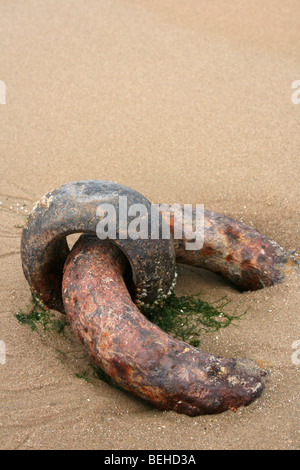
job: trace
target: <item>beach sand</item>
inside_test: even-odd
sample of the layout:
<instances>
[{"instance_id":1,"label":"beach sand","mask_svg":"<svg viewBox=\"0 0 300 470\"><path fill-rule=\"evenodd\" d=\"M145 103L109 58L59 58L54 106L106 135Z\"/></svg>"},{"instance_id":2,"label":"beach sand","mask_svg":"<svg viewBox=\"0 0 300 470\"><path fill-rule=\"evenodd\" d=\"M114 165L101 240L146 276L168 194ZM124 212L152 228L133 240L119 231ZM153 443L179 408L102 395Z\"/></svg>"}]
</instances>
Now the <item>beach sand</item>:
<instances>
[{"instance_id":1,"label":"beach sand","mask_svg":"<svg viewBox=\"0 0 300 470\"><path fill-rule=\"evenodd\" d=\"M156 203L202 203L208 209L227 214L261 231L286 249L299 251L299 184L300 104L292 103L292 83L300 78L299 44L300 32L300 6L298 0L242 0L229 2L201 0L103 0L29 0L22 2L2 0L0 4L0 80L6 84L6 104L0 104L0 155L1 160L0 217L1 298L0 339L6 343L6 364L0 364L0 448L9 449L299 449L299 380L300 369L293 343L300 338L299 278L290 275L283 284L255 292L240 293L227 281L202 270L179 267L177 295L201 292L202 299L212 302L226 295L232 300L227 311L248 312L241 320L218 332L203 336L201 347L210 352L230 357L245 357L255 359L271 372L264 394L250 406L218 415L192 417L157 410L136 398L94 378L90 384L75 375L84 374L89 362L75 338L58 335L39 335L17 321L14 315L20 310L28 310L30 291L22 271L20 257L20 239L25 217L42 195L65 182L86 179L111 180L132 187Z\"/></svg>"}]
</instances>

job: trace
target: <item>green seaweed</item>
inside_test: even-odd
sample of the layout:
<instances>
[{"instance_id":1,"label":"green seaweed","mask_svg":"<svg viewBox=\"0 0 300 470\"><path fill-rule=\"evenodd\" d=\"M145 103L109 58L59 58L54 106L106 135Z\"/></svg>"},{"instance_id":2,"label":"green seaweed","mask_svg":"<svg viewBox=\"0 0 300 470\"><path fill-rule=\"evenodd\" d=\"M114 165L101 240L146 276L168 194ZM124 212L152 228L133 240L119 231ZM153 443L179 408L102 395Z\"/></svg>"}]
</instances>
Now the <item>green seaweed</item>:
<instances>
[{"instance_id":1,"label":"green seaweed","mask_svg":"<svg viewBox=\"0 0 300 470\"><path fill-rule=\"evenodd\" d=\"M193 346L198 347L200 344L200 338L203 334L217 331L222 328L225 328L231 324L233 320L239 320L247 311L247 310L241 314L233 314L225 313L224 308L232 301L225 296L214 303L214 306L202 300L196 295L183 296L179 297L172 293L165 302L162 307L157 307L153 312L151 316L151 321L161 328L162 330L178 339L186 342Z\"/></svg>"},{"instance_id":2,"label":"green seaweed","mask_svg":"<svg viewBox=\"0 0 300 470\"><path fill-rule=\"evenodd\" d=\"M156 307L151 313L150 321L159 326L162 330L176 338L186 342L195 347L200 346L201 336L205 334L215 332L230 325L235 320L239 320L242 316L246 314L247 310L240 314L231 314L224 312L225 307L232 301L225 296L212 304L212 305L200 299L198 295L176 296L173 292L161 307ZM32 304L28 313L18 312L15 316L20 323L29 326L33 331L47 333L54 332L65 335L65 329L68 323L66 315L58 316L44 306L37 296L32 295ZM99 367L94 363L90 361L91 374L85 370L83 373L76 373L75 376L90 383L93 377L118 388L115 382ZM62 363L67 358L69 354L77 356L77 359L85 359L87 353L82 357L78 356L83 351L71 350L66 352L56 349L59 354L59 359ZM73 338L68 335L68 340L76 344Z\"/></svg>"},{"instance_id":3,"label":"green seaweed","mask_svg":"<svg viewBox=\"0 0 300 470\"><path fill-rule=\"evenodd\" d=\"M16 319L22 324L28 325L33 331L40 332L41 329L43 333L54 331L58 333L64 333L65 327L67 322L66 317L56 318L54 314L48 309L44 305L41 301L36 295L32 294L32 305L29 313L25 313L20 311L15 315Z\"/></svg>"},{"instance_id":4,"label":"green seaweed","mask_svg":"<svg viewBox=\"0 0 300 470\"><path fill-rule=\"evenodd\" d=\"M92 381L90 378L78 373L75 374L76 377L85 381L89 383L93 382Z\"/></svg>"}]
</instances>

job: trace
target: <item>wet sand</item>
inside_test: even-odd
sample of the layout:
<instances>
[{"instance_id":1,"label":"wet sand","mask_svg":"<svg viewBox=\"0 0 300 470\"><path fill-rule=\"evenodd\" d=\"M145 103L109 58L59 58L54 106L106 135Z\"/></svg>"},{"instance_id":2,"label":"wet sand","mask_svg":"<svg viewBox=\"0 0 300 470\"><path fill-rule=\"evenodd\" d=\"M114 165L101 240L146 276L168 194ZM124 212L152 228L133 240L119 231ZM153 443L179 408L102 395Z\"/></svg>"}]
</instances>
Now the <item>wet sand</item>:
<instances>
[{"instance_id":1,"label":"wet sand","mask_svg":"<svg viewBox=\"0 0 300 470\"><path fill-rule=\"evenodd\" d=\"M300 339L299 279L291 275L283 284L255 292L241 293L223 279L200 270L180 267L177 294L200 293L203 299L212 302L226 295L232 299L227 311L249 312L241 320L220 332L203 336L201 347L210 352L230 357L254 358L271 371L265 394L249 407L213 416L188 417L171 412L161 412L132 396L96 379L89 383L75 376L87 370L89 360L73 337L39 335L17 322L14 314L28 307L30 293L21 268L20 255L21 225L37 199L50 190L66 182L82 179L112 180L132 187L156 203L203 203L206 208L232 216L268 235L287 250L299 250L299 191L300 105L292 103L292 82L300 79L299 45L300 9L298 0L233 1L228 4L198 0L181 1L111 0L107 1L79 0L29 0L25 3L3 0L0 5L0 79L6 83L6 104L0 104L0 154L1 162L0 215L1 303L0 340L6 343L6 364L0 364L0 448L8 449L299 449L299 381L300 366L292 362L293 342ZM70 353L63 356L57 350Z\"/></svg>"}]
</instances>

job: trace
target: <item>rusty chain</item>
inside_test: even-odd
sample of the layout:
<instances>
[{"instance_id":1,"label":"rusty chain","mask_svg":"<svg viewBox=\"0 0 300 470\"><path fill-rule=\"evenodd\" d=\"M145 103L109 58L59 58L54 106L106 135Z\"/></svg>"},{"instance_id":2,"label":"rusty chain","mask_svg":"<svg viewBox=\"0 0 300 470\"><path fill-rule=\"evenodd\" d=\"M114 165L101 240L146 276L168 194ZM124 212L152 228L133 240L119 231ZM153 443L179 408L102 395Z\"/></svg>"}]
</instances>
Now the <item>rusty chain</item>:
<instances>
[{"instance_id":1,"label":"rusty chain","mask_svg":"<svg viewBox=\"0 0 300 470\"><path fill-rule=\"evenodd\" d=\"M34 207L23 230L21 245L22 267L31 290L47 307L67 314L74 332L94 360L118 385L161 409L172 410L192 416L207 413L217 413L249 404L263 392L265 372L252 360L224 358L207 353L169 336L151 322L151 306L162 302L172 291L175 284L177 262L198 266L224 276L242 290L256 290L282 281L297 264L286 251L264 235L229 217L210 211L204 210L204 245L200 250L190 251L185 250L186 238L152 239L134 239L120 237L120 226L116 227L119 237L107 241L99 240L96 235L97 207L101 204L110 204L118 210L120 196L126 196L130 205L140 203L150 210L151 204L144 196L129 188L112 182L89 180L65 184L44 196ZM179 219L165 214L161 223L168 223L173 234ZM73 233L83 233L70 252L66 237ZM138 307L143 307L143 316Z\"/></svg>"}]
</instances>

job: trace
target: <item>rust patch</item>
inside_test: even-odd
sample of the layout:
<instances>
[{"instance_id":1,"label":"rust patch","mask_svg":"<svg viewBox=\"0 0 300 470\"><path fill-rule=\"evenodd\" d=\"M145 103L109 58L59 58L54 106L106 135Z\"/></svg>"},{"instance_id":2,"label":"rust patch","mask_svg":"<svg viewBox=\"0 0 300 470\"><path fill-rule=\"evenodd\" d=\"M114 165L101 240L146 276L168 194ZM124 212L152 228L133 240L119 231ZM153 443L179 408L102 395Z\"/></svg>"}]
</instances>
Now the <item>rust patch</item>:
<instances>
[{"instance_id":1,"label":"rust patch","mask_svg":"<svg viewBox=\"0 0 300 470\"><path fill-rule=\"evenodd\" d=\"M170 337L148 321L140 312L134 302L151 306L153 302L162 302L174 286L175 264L175 253L177 262L198 266L226 277L242 290L255 290L283 281L289 271L300 268L295 260L282 248L264 235L229 217L206 210L204 214L204 246L199 251L187 251L185 247L186 239L174 240L117 240L101 243L95 236L97 221L95 216L98 205L104 202L113 203L117 209L119 195L127 195L129 204L142 203L148 207L151 203L142 196L129 188L109 182L90 180L66 184L44 196L35 206L22 232L21 251L23 271L32 291L39 296L47 308L52 308L68 314L73 331L84 345L94 361L123 388L155 405L159 409L172 410L192 416L207 413L217 413L249 404L262 393L264 372L251 361L223 358L206 353ZM70 253L65 236L76 232L90 234L81 237ZM170 216L170 231L174 233L174 217ZM189 227L189 232L194 231L194 227Z\"/></svg>"},{"instance_id":2,"label":"rust patch","mask_svg":"<svg viewBox=\"0 0 300 470\"><path fill-rule=\"evenodd\" d=\"M137 396L148 401L159 409L170 410L194 416L199 414L216 413L249 404L262 393L264 387L263 378L265 374L254 362L223 358L202 351L169 336L143 316L132 301L125 284L126 260L119 256L118 249L110 244L100 243L95 237L82 236L74 247L67 260L63 280L63 287L65 307L74 333L84 345L92 358L120 386ZM114 281L110 283L104 281L108 277Z\"/></svg>"},{"instance_id":3,"label":"rust patch","mask_svg":"<svg viewBox=\"0 0 300 470\"><path fill-rule=\"evenodd\" d=\"M36 204L28 219L27 223L22 232L21 249L22 265L24 273L32 291L38 294L43 303L50 308L63 312L64 308L61 294L61 286L64 264L69 253L66 236L72 233L88 233L96 236L96 228L99 221L97 217L97 209L100 204L107 203L112 204L118 211L119 196L127 196L128 207L136 203L142 204L150 210L151 204L144 196L131 189L113 182L90 180L65 184L42 197L41 201ZM143 303L150 306L159 299L160 302L172 288L175 275L175 254L172 240L158 239L160 240L143 239L133 240L129 238L124 240L118 239L110 241L116 244L126 255L132 267L132 277L133 287L132 292L136 297L136 301L140 302L137 287L146 294L143 298Z\"/></svg>"},{"instance_id":4,"label":"rust patch","mask_svg":"<svg viewBox=\"0 0 300 470\"><path fill-rule=\"evenodd\" d=\"M206 210L204 214L204 247L198 251L186 251L184 240L174 240L175 249L177 262L197 266L219 274L228 279L242 290L257 290L283 281L290 270L299 270L299 265L283 248L257 231L229 217ZM195 227L189 227L190 232Z\"/></svg>"}]
</instances>

